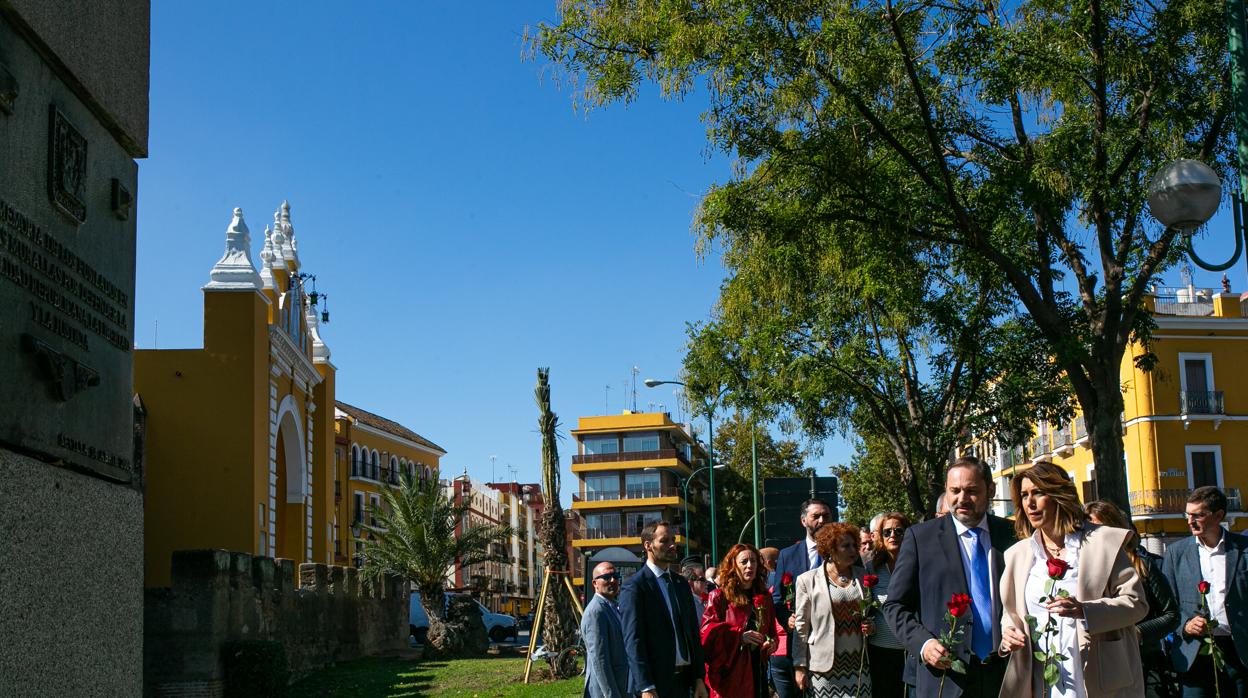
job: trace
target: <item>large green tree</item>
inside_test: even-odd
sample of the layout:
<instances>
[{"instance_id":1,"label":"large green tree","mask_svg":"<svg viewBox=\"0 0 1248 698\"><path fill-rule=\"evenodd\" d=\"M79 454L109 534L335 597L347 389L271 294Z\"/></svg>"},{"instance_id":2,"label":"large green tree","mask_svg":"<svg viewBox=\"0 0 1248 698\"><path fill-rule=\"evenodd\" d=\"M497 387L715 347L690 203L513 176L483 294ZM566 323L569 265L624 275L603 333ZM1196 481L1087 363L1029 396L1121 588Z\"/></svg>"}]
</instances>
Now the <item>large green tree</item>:
<instances>
[{"instance_id":1,"label":"large green tree","mask_svg":"<svg viewBox=\"0 0 1248 698\"><path fill-rule=\"evenodd\" d=\"M849 464L832 465L831 471L838 479L839 497L844 507L840 513L843 520L864 524L877 514L893 511L901 511L916 521L923 515L911 508L905 487L897 476L898 466L895 455L887 439L869 434L856 440L856 451Z\"/></svg>"},{"instance_id":2,"label":"large green tree","mask_svg":"<svg viewBox=\"0 0 1248 698\"><path fill-rule=\"evenodd\" d=\"M810 191L791 205L822 224L802 233L840 235L845 222L902 241L925 243L945 257L990 267L1034 323L1087 417L1100 492L1122 506L1127 506L1121 425L1121 364L1128 344L1147 337L1148 317L1142 303L1150 282L1177 255L1177 231L1156 226L1144 209L1149 176L1170 159L1195 156L1225 171L1229 153L1227 67L1222 5L1204 0L1073 0L937 2L933 0L561 0L557 23L538 25L531 45L579 84L578 99L584 107L631 100L645 81L659 85L666 96L683 97L702 81L711 104L704 115L711 144L740 157L739 177L711 191L697 223L707 239L776 196L776 182L805 179Z\"/></svg>"},{"instance_id":3,"label":"large green tree","mask_svg":"<svg viewBox=\"0 0 1248 698\"><path fill-rule=\"evenodd\" d=\"M472 503L466 498L456 504L439 484L438 472L434 471L428 480L419 480L405 476L401 487L382 489L382 506L371 508L371 518L376 518L376 524L366 525L371 535L363 550L364 563L360 576L373 583L379 583L387 575L398 575L413 585L420 594L429 619L428 644L436 653L457 654L458 638L447 632L445 613L445 588L448 570L456 565L467 567L485 562L503 561L502 557L490 550L502 547L511 534L509 525L475 524L467 517Z\"/></svg>"}]
</instances>

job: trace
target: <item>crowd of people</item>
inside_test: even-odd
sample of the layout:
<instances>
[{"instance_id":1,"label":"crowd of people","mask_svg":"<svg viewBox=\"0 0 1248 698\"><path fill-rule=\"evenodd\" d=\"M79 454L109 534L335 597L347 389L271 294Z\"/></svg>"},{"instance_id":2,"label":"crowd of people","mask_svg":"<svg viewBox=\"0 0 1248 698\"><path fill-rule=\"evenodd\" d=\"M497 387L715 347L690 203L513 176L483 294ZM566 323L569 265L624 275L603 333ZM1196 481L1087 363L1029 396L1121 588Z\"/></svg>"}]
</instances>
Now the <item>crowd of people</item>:
<instances>
[{"instance_id":1,"label":"crowd of people","mask_svg":"<svg viewBox=\"0 0 1248 698\"><path fill-rule=\"evenodd\" d=\"M1170 544L1162 557L1145 550L1128 517L1110 501L1081 503L1074 482L1063 468L1041 461L1011 480L1014 521L988 513L996 491L989 471L977 460L966 456L950 465L936 518L914 525L903 512L880 513L864 528L836 521L828 504L815 498L802 504L800 519L806 537L781 550L735 544L716 567L679 563L674 526L660 521L642 529L645 565L626 580L606 561L593 569L594 597L585 609L581 628L587 651L585 696L596 698L747 698L982 697L1081 698L1155 696L1248 698L1248 573L1236 574L1248 561L1248 538L1224 528L1228 499L1217 487L1199 487L1187 498L1185 518L1192 535Z\"/></svg>"}]
</instances>

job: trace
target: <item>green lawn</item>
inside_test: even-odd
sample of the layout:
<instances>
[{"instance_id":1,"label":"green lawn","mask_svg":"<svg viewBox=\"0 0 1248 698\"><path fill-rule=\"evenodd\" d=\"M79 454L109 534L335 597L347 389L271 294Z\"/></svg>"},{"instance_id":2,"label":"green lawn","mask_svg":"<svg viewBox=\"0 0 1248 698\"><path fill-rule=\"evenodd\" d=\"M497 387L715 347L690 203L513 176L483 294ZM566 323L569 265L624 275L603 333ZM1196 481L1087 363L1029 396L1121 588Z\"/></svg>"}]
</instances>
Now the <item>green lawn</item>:
<instances>
[{"instance_id":1,"label":"green lawn","mask_svg":"<svg viewBox=\"0 0 1248 698\"><path fill-rule=\"evenodd\" d=\"M425 661L373 658L347 662L315 674L293 685L288 695L298 698L325 698L340 696L371 698L411 697L446 698L580 698L584 679L577 677L559 682L549 682L544 664L534 664L530 685L523 684L524 659L512 657L489 658L442 661L434 660Z\"/></svg>"}]
</instances>

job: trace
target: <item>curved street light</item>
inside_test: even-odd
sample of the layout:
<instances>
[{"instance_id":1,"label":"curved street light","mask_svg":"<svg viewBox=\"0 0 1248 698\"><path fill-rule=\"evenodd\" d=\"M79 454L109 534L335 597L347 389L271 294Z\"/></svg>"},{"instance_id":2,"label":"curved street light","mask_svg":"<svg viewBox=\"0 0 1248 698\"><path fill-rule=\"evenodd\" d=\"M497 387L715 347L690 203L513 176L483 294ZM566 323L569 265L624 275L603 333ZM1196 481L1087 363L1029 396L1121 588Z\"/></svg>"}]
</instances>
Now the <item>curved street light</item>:
<instances>
[{"instance_id":1,"label":"curved street light","mask_svg":"<svg viewBox=\"0 0 1248 698\"><path fill-rule=\"evenodd\" d=\"M1221 180L1212 168L1198 160L1180 159L1165 166L1156 173L1149 185L1148 198L1149 209L1154 218L1168 228L1174 228L1180 231L1187 254L1199 267L1211 271L1226 271L1239 259L1244 247L1244 232L1242 222L1242 201L1238 192L1232 198L1235 249L1229 260L1220 264L1207 262L1196 253L1191 238L1194 231L1205 224L1216 213L1221 197Z\"/></svg>"}]
</instances>

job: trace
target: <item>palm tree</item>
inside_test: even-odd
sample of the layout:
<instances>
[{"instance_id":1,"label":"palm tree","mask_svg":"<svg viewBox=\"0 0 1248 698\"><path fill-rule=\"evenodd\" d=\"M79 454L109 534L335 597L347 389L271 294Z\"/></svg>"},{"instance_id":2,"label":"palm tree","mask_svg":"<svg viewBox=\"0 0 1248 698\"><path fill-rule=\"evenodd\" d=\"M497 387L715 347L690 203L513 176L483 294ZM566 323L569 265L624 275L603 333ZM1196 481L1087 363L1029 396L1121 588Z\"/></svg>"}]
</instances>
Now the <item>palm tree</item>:
<instances>
[{"instance_id":1,"label":"palm tree","mask_svg":"<svg viewBox=\"0 0 1248 698\"><path fill-rule=\"evenodd\" d=\"M382 489L383 506L372 508L377 524L367 527L376 538L365 542L361 575L367 582L378 583L385 575L397 575L405 579L419 591L430 622L428 642L435 652L451 652L456 643L445 631L445 589L447 570L458 564L461 568L485 562L500 561L506 556L492 553L493 544L506 542L512 530L508 525L479 525L469 522L470 499L455 503L439 486L438 471L426 480L417 480L405 475L402 487Z\"/></svg>"},{"instance_id":2,"label":"palm tree","mask_svg":"<svg viewBox=\"0 0 1248 698\"><path fill-rule=\"evenodd\" d=\"M552 574L557 571L567 572L570 568L566 548L567 541L564 514L560 501L560 468L557 444L558 417L550 410L549 368L539 368L537 372L536 401L539 408L539 430L542 441L542 483L545 505L540 520L539 537L544 550L544 566L552 575L549 579L543 614L543 641L548 649L562 649L571 647L577 628L570 597L564 592L562 579ZM551 659L551 669L556 679L568 678L578 671L574 659L570 654L563 654L563 660Z\"/></svg>"}]
</instances>

